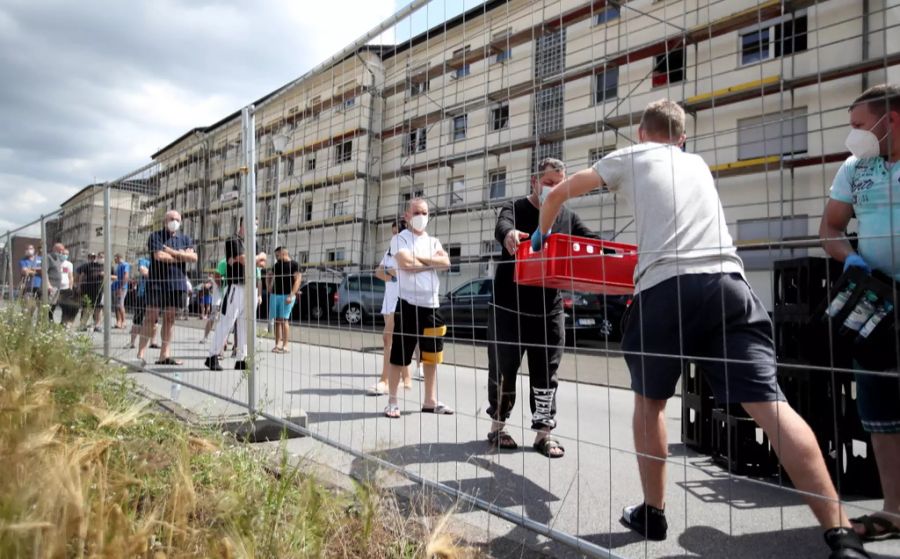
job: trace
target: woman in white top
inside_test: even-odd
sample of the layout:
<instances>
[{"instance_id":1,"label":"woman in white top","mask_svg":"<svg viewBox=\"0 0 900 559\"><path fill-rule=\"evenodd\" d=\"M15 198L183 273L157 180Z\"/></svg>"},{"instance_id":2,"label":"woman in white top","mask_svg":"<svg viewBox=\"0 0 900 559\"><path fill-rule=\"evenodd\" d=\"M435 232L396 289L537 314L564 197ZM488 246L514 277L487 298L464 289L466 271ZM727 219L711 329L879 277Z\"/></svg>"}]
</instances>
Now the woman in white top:
<instances>
[{"instance_id":1,"label":"woman in white top","mask_svg":"<svg viewBox=\"0 0 900 559\"><path fill-rule=\"evenodd\" d=\"M389 248L384 255L375 272L376 277L385 281L385 292L381 312L384 318L383 343L384 352L382 372L379 381L367 391L371 395L382 395L387 393L387 371L389 362L394 326L394 313L399 297L399 287L397 277L397 269L395 260ZM403 381L405 389L411 389L413 383L407 366L403 371ZM392 236L396 235L405 228L405 222L393 222L392 227Z\"/></svg>"}]
</instances>

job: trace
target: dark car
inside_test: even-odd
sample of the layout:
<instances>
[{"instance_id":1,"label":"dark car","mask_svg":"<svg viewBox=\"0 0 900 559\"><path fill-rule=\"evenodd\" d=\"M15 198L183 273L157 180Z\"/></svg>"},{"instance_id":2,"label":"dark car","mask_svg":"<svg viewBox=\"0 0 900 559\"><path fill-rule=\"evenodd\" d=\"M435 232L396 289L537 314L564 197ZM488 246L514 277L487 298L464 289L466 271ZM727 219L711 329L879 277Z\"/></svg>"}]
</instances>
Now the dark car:
<instances>
[{"instance_id":1,"label":"dark car","mask_svg":"<svg viewBox=\"0 0 900 559\"><path fill-rule=\"evenodd\" d=\"M334 282L320 281L310 281L301 285L299 292L298 304L295 304L292 314L292 320L304 320L328 322L331 316L331 309L334 295L338 288L338 284Z\"/></svg>"},{"instance_id":2,"label":"dark car","mask_svg":"<svg viewBox=\"0 0 900 559\"><path fill-rule=\"evenodd\" d=\"M566 321L567 339L571 341L582 338L618 340L621 336L621 319L629 301L630 296L612 296L589 293L564 292L562 297ZM478 337L485 337L490 316L489 307L492 298L493 280L489 278L479 278L465 283L441 298L441 313L448 326L456 335L470 333Z\"/></svg>"}]
</instances>

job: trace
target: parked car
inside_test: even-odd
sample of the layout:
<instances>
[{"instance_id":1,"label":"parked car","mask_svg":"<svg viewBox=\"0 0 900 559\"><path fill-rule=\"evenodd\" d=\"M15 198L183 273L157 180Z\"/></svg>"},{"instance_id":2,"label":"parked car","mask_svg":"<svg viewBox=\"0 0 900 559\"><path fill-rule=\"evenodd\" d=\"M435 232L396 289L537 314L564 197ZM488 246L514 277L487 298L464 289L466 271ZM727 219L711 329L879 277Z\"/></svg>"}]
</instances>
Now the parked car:
<instances>
[{"instance_id":1,"label":"parked car","mask_svg":"<svg viewBox=\"0 0 900 559\"><path fill-rule=\"evenodd\" d=\"M334 312L338 314L342 321L351 325L359 325L379 315L385 291L385 283L370 272L350 274L344 278L333 297L334 302L333 307Z\"/></svg>"},{"instance_id":2,"label":"parked car","mask_svg":"<svg viewBox=\"0 0 900 559\"><path fill-rule=\"evenodd\" d=\"M564 292L562 296L566 323L567 341L582 337L618 340L621 336L621 318L630 301L630 296L611 296L589 293ZM455 335L463 333L471 333L477 337L485 337L490 318L489 307L492 298L493 278L479 278L465 283L441 298L441 313L449 328L453 330Z\"/></svg>"},{"instance_id":3,"label":"parked car","mask_svg":"<svg viewBox=\"0 0 900 559\"><path fill-rule=\"evenodd\" d=\"M304 320L328 322L331 316L331 308L335 293L338 289L339 284L334 282L318 281L310 281L302 284L299 291L298 303L294 307L292 314L292 320Z\"/></svg>"}]
</instances>

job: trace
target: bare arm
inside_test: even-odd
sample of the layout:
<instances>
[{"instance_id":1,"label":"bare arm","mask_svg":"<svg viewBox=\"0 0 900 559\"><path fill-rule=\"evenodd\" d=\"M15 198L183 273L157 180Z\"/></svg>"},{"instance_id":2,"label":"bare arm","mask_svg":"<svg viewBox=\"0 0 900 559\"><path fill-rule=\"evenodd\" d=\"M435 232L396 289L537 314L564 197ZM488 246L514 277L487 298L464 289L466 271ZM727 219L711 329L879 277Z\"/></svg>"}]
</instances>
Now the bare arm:
<instances>
[{"instance_id":1,"label":"bare arm","mask_svg":"<svg viewBox=\"0 0 900 559\"><path fill-rule=\"evenodd\" d=\"M854 252L850 243L846 238L846 229L853 215L853 208L851 204L829 199L826 205L820 225L819 234L824 250L834 259L842 262Z\"/></svg>"},{"instance_id":2,"label":"bare arm","mask_svg":"<svg viewBox=\"0 0 900 559\"><path fill-rule=\"evenodd\" d=\"M545 233L549 231L558 214L563 203L571 198L583 195L605 184L599 174L592 167L578 172L564 180L551 190L541 207L539 226L541 232Z\"/></svg>"},{"instance_id":3,"label":"bare arm","mask_svg":"<svg viewBox=\"0 0 900 559\"><path fill-rule=\"evenodd\" d=\"M294 280L291 288L291 292L288 297L294 297L299 291L301 283L302 277L302 273L298 272L294 274Z\"/></svg>"},{"instance_id":4,"label":"bare arm","mask_svg":"<svg viewBox=\"0 0 900 559\"><path fill-rule=\"evenodd\" d=\"M271 293L274 281L274 274L271 270L267 270L265 277L266 287L266 291Z\"/></svg>"},{"instance_id":5,"label":"bare arm","mask_svg":"<svg viewBox=\"0 0 900 559\"><path fill-rule=\"evenodd\" d=\"M448 254L442 250L438 250L432 257L416 257L423 267L439 271L449 268L450 262Z\"/></svg>"},{"instance_id":6,"label":"bare arm","mask_svg":"<svg viewBox=\"0 0 900 559\"><path fill-rule=\"evenodd\" d=\"M172 263L176 262L175 257L165 250L161 250L154 253L153 256L154 259L160 262L167 263Z\"/></svg>"},{"instance_id":7,"label":"bare arm","mask_svg":"<svg viewBox=\"0 0 900 559\"><path fill-rule=\"evenodd\" d=\"M391 282L391 277L385 272L385 268L380 263L376 269L374 273L375 277L385 282Z\"/></svg>"},{"instance_id":8,"label":"bare arm","mask_svg":"<svg viewBox=\"0 0 900 559\"><path fill-rule=\"evenodd\" d=\"M529 233L520 231L515 228L514 207L512 203L508 203L503 205L495 227L495 238L507 251L511 255L515 255L519 241L529 238Z\"/></svg>"}]
</instances>

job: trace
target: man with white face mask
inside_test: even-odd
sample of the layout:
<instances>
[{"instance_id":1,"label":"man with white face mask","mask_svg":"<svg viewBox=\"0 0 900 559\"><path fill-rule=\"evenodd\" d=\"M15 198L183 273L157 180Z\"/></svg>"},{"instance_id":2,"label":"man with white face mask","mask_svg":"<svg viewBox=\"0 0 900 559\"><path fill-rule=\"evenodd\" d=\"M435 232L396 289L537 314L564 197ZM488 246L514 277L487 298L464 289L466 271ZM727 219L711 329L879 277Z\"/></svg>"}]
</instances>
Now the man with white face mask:
<instances>
[{"instance_id":1,"label":"man with white face mask","mask_svg":"<svg viewBox=\"0 0 900 559\"><path fill-rule=\"evenodd\" d=\"M518 445L505 428L505 421L509 418L516 400L516 378L523 356L527 353L530 381L529 403L532 414L532 429L537 432L533 447L546 457L559 458L565 454L565 448L548 434L556 427L556 409L557 371L564 353L565 339L565 315L559 290L517 285L514 280L515 256L519 242L529 237L528 232L537 228L541 203L553 188L565 178L565 164L558 159L546 158L538 164L535 175L531 179L531 191L529 196L503 204L495 229L495 238L504 248L494 279L492 313L488 326L488 364L489 370L487 414L494 420L487 439L499 449L515 449ZM578 216L564 208L553 225L554 232L597 238L595 234L585 227Z\"/></svg>"},{"instance_id":2,"label":"man with white face mask","mask_svg":"<svg viewBox=\"0 0 900 559\"><path fill-rule=\"evenodd\" d=\"M179 365L183 363L172 358L169 353L177 310L182 305L187 287L186 267L188 263L196 263L198 258L191 238L179 232L182 220L179 212L170 209L165 215L165 227L161 230L151 233L148 239L148 248L150 260L147 311L144 320L137 357L143 363L145 351L153 335L155 323L163 310L162 342L157 365Z\"/></svg>"},{"instance_id":3,"label":"man with white face mask","mask_svg":"<svg viewBox=\"0 0 900 559\"><path fill-rule=\"evenodd\" d=\"M823 246L830 256L844 263L844 268L857 267L869 273L874 270L900 282L900 131L900 86L879 85L871 88L855 99L850 108L850 131L845 145L853 155L844 162L834 180L819 230ZM851 520L857 533L866 541L900 537L900 379L897 372L896 350L900 341L897 330L888 327L874 331L868 343L854 345L856 367L879 372L857 373L857 405L863 428L870 433L884 496L883 511ZM846 229L854 214L858 222L858 252L854 251L846 237Z\"/></svg>"},{"instance_id":4,"label":"man with white face mask","mask_svg":"<svg viewBox=\"0 0 900 559\"><path fill-rule=\"evenodd\" d=\"M390 418L400 418L400 412L397 395L402 368L410 365L417 343L420 347L425 376L425 394L421 412L443 415L453 414L453 410L437 400L436 373L438 364L442 362L443 336L446 332L446 326L438 311L439 303L439 279L436 272L449 269L450 261L439 240L428 235L426 229L430 212L425 199L415 198L409 201L406 212L407 229L392 238L390 250L397 264L399 289L399 303L395 313L395 327L392 339L388 380L389 402L383 413Z\"/></svg>"}]
</instances>

